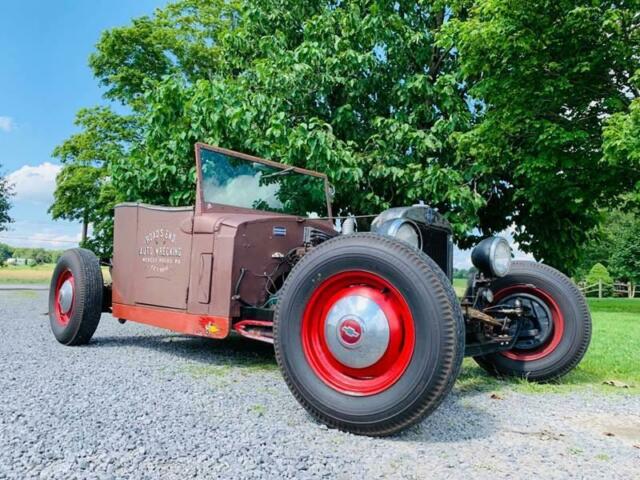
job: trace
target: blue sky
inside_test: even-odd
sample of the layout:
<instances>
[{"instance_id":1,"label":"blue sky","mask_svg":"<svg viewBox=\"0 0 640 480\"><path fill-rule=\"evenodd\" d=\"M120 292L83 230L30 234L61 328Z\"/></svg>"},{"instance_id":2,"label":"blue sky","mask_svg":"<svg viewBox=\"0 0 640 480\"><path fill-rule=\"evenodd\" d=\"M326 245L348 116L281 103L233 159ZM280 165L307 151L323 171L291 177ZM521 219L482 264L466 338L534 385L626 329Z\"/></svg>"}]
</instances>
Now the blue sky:
<instances>
[{"instance_id":1,"label":"blue sky","mask_svg":"<svg viewBox=\"0 0 640 480\"><path fill-rule=\"evenodd\" d=\"M129 23L132 18L153 13L154 9L168 2L159 0L66 0L50 1L21 0L0 2L0 162L2 173L7 174L16 187L11 214L15 221L8 232L0 232L0 241L18 246L36 246L68 248L79 238L80 226L70 222L53 222L47 213L59 164L51 155L54 148L76 130L73 124L75 114L79 108L104 103L101 91L88 66L88 59L103 30Z\"/></svg>"}]
</instances>

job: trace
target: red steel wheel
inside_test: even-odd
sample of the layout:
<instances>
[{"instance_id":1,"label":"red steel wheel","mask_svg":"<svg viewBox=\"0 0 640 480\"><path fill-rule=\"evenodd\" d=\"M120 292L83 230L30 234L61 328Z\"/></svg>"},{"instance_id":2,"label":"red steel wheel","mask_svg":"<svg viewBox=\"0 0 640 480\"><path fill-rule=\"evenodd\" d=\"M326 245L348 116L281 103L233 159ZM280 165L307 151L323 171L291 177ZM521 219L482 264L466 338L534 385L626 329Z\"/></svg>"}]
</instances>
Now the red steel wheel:
<instances>
[{"instance_id":1,"label":"red steel wheel","mask_svg":"<svg viewBox=\"0 0 640 480\"><path fill-rule=\"evenodd\" d=\"M302 325L302 342L305 355L314 372L328 385L340 392L351 395L371 395L386 390L402 376L411 359L415 343L414 321L407 303L402 294L385 279L373 273L364 271L350 271L337 274L323 281L316 289L305 309Z\"/></svg>"},{"instance_id":2,"label":"red steel wheel","mask_svg":"<svg viewBox=\"0 0 640 480\"><path fill-rule=\"evenodd\" d=\"M66 250L58 261L51 278L49 296L49 315L51 330L57 340L64 345L80 345L88 343L96 330L102 311L103 289L103 279L99 261L91 251L79 248Z\"/></svg>"},{"instance_id":3,"label":"red steel wheel","mask_svg":"<svg viewBox=\"0 0 640 480\"><path fill-rule=\"evenodd\" d=\"M461 310L450 281L432 259L406 243L372 233L354 233L333 238L312 249L294 266L280 291L274 318L274 345L277 362L290 390L305 409L321 422L356 434L389 435L417 422L436 408L451 389L459 371L464 351L464 324Z\"/></svg>"},{"instance_id":4,"label":"red steel wheel","mask_svg":"<svg viewBox=\"0 0 640 480\"><path fill-rule=\"evenodd\" d=\"M495 292L493 304L514 305L518 299L525 308L525 314L521 317L517 339L511 350L473 357L477 363L491 374L524 378L534 381L548 381L556 379L571 371L581 361L589 345L591 334L591 320L586 300L572 281L560 272L547 265L526 261L514 261L507 276L495 279L489 287Z\"/></svg>"},{"instance_id":5,"label":"red steel wheel","mask_svg":"<svg viewBox=\"0 0 640 480\"><path fill-rule=\"evenodd\" d=\"M557 303L552 296L543 290L530 285L516 285L499 291L495 295L494 303L512 305L517 299L530 311L530 317L527 321L528 330L522 334L512 350L502 352L503 356L518 361L532 361L541 359L552 353L559 345L564 332L564 317Z\"/></svg>"},{"instance_id":6,"label":"red steel wheel","mask_svg":"<svg viewBox=\"0 0 640 480\"><path fill-rule=\"evenodd\" d=\"M55 294L55 303L54 310L56 319L61 326L65 327L69 322L71 313L73 308L74 300L75 281L72 272L69 270L64 270L58 278L56 283Z\"/></svg>"}]
</instances>

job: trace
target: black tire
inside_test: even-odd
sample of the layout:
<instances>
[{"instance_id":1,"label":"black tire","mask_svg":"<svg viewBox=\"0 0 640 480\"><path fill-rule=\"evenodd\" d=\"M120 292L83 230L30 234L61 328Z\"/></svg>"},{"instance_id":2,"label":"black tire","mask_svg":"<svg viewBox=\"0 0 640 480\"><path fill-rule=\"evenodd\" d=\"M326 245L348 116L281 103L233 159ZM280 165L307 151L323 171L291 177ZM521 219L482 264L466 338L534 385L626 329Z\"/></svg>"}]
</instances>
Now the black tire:
<instances>
[{"instance_id":1,"label":"black tire","mask_svg":"<svg viewBox=\"0 0 640 480\"><path fill-rule=\"evenodd\" d=\"M302 258L289 275L279 295L274 324L275 354L280 369L290 390L303 407L321 422L331 427L358 434L377 436L390 435L419 421L434 410L450 391L458 375L464 354L464 325L459 303L449 280L433 260L421 252L404 243L372 233L360 233L335 238L320 245ZM328 384L314 371L305 355L301 337L303 315L308 302L323 281L336 275L355 271L369 272L385 280L401 294L410 310L415 339L412 355L403 373L393 384L381 392L358 396L339 391Z\"/></svg>"},{"instance_id":2,"label":"black tire","mask_svg":"<svg viewBox=\"0 0 640 480\"><path fill-rule=\"evenodd\" d=\"M540 358L536 358L535 351L513 349L509 351L514 358L508 358L509 353L495 353L474 358L479 365L493 375L518 377L541 382L552 381L566 374L577 366L585 354L589 345L591 336L591 318L585 298L572 281L562 273L546 265L528 261L514 261L508 275L493 282L490 287L495 294L507 288L517 293L520 288L525 292L538 291L544 292L553 302L546 300L541 295L539 299L552 311L556 311L561 315L563 328L558 330L558 344ZM554 319L553 326L546 344L541 344L538 348L538 356L544 353L554 336L558 320Z\"/></svg>"},{"instance_id":3,"label":"black tire","mask_svg":"<svg viewBox=\"0 0 640 480\"><path fill-rule=\"evenodd\" d=\"M54 270L49 291L49 315L51 328L56 340L65 345L82 345L88 343L92 337L98 325L102 311L103 279L99 261L92 251L79 248L74 248L66 251L59 260ZM58 298L58 291L69 277L73 283L71 308L66 312L62 312L62 308Z\"/></svg>"}]
</instances>

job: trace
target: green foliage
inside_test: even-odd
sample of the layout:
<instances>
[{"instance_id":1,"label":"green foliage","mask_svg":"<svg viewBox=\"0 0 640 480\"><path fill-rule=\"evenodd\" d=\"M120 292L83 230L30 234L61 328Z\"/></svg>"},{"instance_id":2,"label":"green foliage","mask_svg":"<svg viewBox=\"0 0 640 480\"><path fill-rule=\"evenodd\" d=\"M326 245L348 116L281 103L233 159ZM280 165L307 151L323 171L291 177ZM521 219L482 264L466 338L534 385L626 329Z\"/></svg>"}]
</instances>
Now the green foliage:
<instances>
[{"instance_id":1,"label":"green foliage","mask_svg":"<svg viewBox=\"0 0 640 480\"><path fill-rule=\"evenodd\" d=\"M618 279L626 281L630 281L636 284L640 284L640 220L635 218L617 239L610 261L610 267Z\"/></svg>"},{"instance_id":2,"label":"green foliage","mask_svg":"<svg viewBox=\"0 0 640 480\"><path fill-rule=\"evenodd\" d=\"M336 186L336 211L364 214L422 200L440 209L453 224L458 241L465 247L482 236L516 224L516 241L536 256L567 271L573 270L586 234L599 220L598 209L637 184L638 172L623 168L621 143L612 132L628 132L626 116L636 92L627 73L638 70L637 2L506 2L502 0L455 1L446 7L441 1L332 1L302 2L290 0L180 0L130 24L104 32L90 60L95 76L106 89L106 97L126 105L131 113L122 117L107 109L83 110L77 121L83 129L55 151L63 161L103 169L101 192L106 202L91 220L103 252L108 252L113 202L124 200L175 205L192 204L194 197L193 143L201 141L324 172ZM610 160L602 162L602 119L610 117ZM81 215L73 206L65 206L65 215Z\"/></svg>"},{"instance_id":3,"label":"green foliage","mask_svg":"<svg viewBox=\"0 0 640 480\"><path fill-rule=\"evenodd\" d=\"M473 267L469 269L462 269L454 268L453 277L455 279L468 279L471 273L472 273L476 270Z\"/></svg>"},{"instance_id":4,"label":"green foliage","mask_svg":"<svg viewBox=\"0 0 640 480\"><path fill-rule=\"evenodd\" d=\"M49 210L54 219L87 221L96 207L96 202L102 187L101 183L105 175L105 169L88 165L84 165L77 163L68 163L63 166L56 178L56 189L54 193L54 201Z\"/></svg>"},{"instance_id":5,"label":"green foliage","mask_svg":"<svg viewBox=\"0 0 640 480\"><path fill-rule=\"evenodd\" d=\"M587 283L592 284L601 281L605 284L612 284L613 281L607 269L603 264L597 263L591 269L588 274L586 278Z\"/></svg>"},{"instance_id":6,"label":"green foliage","mask_svg":"<svg viewBox=\"0 0 640 480\"><path fill-rule=\"evenodd\" d=\"M447 210L461 233L473 227L473 212L482 201L452 166L453 148L448 142L449 133L468 124L471 117L464 98L464 91L452 75L451 55L433 44L434 34L443 25L444 9L428 4L413 9L414 2L400 2L396 7L380 2L367 7L358 2L346 2L338 8L332 8L333 2L316 2L312 5L270 1L238 4L239 12L227 22L218 21L221 5L201 2L181 2L154 19L118 31L139 48L130 47L126 57L111 58L110 41L94 55L93 62L111 73L103 79L113 97L130 102L141 112L144 141L134 146L131 156L114 166L113 178L127 198L174 204L193 202L193 143L199 140L326 172L337 185L337 210L371 214L392 205L411 203L421 199ZM149 50L149 59L157 52L148 42L150 25L162 34L164 45L176 57L176 64L156 61L144 76L151 80L141 84L120 66L136 64L137 50ZM195 54L202 65L181 70L185 49ZM207 31L208 37L189 37L169 26L177 24L188 30ZM164 77L160 76L178 69L180 73ZM118 83L126 75L126 88ZM149 65L140 63L141 71Z\"/></svg>"},{"instance_id":7,"label":"green foliage","mask_svg":"<svg viewBox=\"0 0 640 480\"><path fill-rule=\"evenodd\" d=\"M607 267L615 279L625 281L640 282L640 237L640 218L635 210L626 205L623 210L606 211L601 213L602 217L601 224L588 233L589 240L581 252L581 260L575 270L575 278L581 280L585 278L592 265L600 263Z\"/></svg>"},{"instance_id":8,"label":"green foliage","mask_svg":"<svg viewBox=\"0 0 640 480\"><path fill-rule=\"evenodd\" d=\"M640 70L640 27L638 19L639 1L556 1L462 0L453 4L453 18L438 41L456 48L459 55L461 75L470 86L469 95L479 100L478 120L470 131L457 135L459 159L475 177L479 191L494 193L477 213L482 230L499 230L513 223L518 227L514 238L539 259L570 272L580 256L579 246L585 242L587 232L599 222L599 209L616 201L620 194L635 188L640 178L640 170L625 168L628 164L622 143L628 140L628 128L618 127L620 123L628 124L629 105L640 94L630 75ZM616 141L611 131L609 162L603 162L602 135L604 126L621 132Z\"/></svg>"},{"instance_id":9,"label":"green foliage","mask_svg":"<svg viewBox=\"0 0 640 480\"><path fill-rule=\"evenodd\" d=\"M598 284L602 281L603 289L603 294L608 296L611 292L613 281L606 267L600 263L596 263L591 269L587 275L585 280L587 285L591 285ZM597 295L599 293L596 291L591 292L591 296Z\"/></svg>"},{"instance_id":10,"label":"green foliage","mask_svg":"<svg viewBox=\"0 0 640 480\"><path fill-rule=\"evenodd\" d=\"M51 250L42 248L18 247L11 247L6 245L10 254L8 258L23 258L32 261L27 263L30 265L51 264L56 263L63 253L63 250ZM0 256L2 251L2 244L0 244Z\"/></svg>"},{"instance_id":11,"label":"green foliage","mask_svg":"<svg viewBox=\"0 0 640 480\"><path fill-rule=\"evenodd\" d=\"M0 175L0 232L7 230L7 225L13 221L9 215L9 211L11 207L10 198L13 194L12 187L8 182L6 178Z\"/></svg>"},{"instance_id":12,"label":"green foliage","mask_svg":"<svg viewBox=\"0 0 640 480\"><path fill-rule=\"evenodd\" d=\"M14 248L9 245L2 243L0 243L0 267L3 267L5 263L4 264L5 261L13 256L13 249Z\"/></svg>"},{"instance_id":13,"label":"green foliage","mask_svg":"<svg viewBox=\"0 0 640 480\"><path fill-rule=\"evenodd\" d=\"M620 112L613 115L606 121L605 128L603 133L604 137L603 147L604 151L604 160L613 168L628 172L636 182L628 203L636 207L640 206L640 180L637 180L637 173L640 169L640 98L636 98L630 105L628 112ZM634 81L636 96L640 96L640 71L637 71Z\"/></svg>"},{"instance_id":14,"label":"green foliage","mask_svg":"<svg viewBox=\"0 0 640 480\"><path fill-rule=\"evenodd\" d=\"M112 163L125 157L130 144L140 140L135 117L116 114L110 109L103 106L90 109L81 109L76 116L76 124L82 128L81 132L73 135L54 150L53 155L63 161L63 167L57 177L53 203L48 211L54 219L60 219L82 221L85 225L92 224L94 233L93 238L83 241L81 246L92 249L97 254L107 258L111 255L113 207L118 201L110 175Z\"/></svg>"}]
</instances>

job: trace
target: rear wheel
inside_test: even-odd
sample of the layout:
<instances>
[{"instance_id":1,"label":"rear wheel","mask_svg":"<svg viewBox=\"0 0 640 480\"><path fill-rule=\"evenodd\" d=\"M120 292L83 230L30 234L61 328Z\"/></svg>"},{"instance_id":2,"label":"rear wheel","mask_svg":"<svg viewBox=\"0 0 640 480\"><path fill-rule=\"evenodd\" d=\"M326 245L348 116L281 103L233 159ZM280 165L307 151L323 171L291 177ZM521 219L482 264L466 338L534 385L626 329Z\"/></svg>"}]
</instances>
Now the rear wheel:
<instances>
[{"instance_id":1,"label":"rear wheel","mask_svg":"<svg viewBox=\"0 0 640 480\"><path fill-rule=\"evenodd\" d=\"M491 288L494 293L493 305L505 305L514 306L517 301L526 309L518 338L513 348L507 351L476 357L477 363L492 374L521 377L539 381L549 381L564 375L577 366L588 348L591 334L591 319L585 299L569 278L551 267L533 262L513 262L511 271L508 275L493 282Z\"/></svg>"},{"instance_id":2,"label":"rear wheel","mask_svg":"<svg viewBox=\"0 0 640 480\"><path fill-rule=\"evenodd\" d=\"M51 280L49 296L49 311L50 325L55 338L61 343L68 345L79 345L88 343L93 335L98 325L102 311L103 279L99 261L95 255L89 250L77 248L66 251L57 263Z\"/></svg>"},{"instance_id":3,"label":"rear wheel","mask_svg":"<svg viewBox=\"0 0 640 480\"><path fill-rule=\"evenodd\" d=\"M452 387L459 370L464 350L463 320L452 287L443 272L430 258L406 244L374 234L355 234L330 240L317 247L303 258L292 271L280 292L274 325L276 358L289 387L300 403L314 416L328 425L359 434L388 435L416 422L436 408Z\"/></svg>"}]
</instances>

